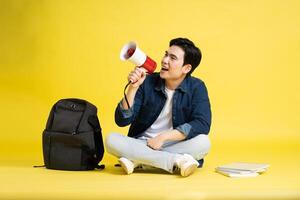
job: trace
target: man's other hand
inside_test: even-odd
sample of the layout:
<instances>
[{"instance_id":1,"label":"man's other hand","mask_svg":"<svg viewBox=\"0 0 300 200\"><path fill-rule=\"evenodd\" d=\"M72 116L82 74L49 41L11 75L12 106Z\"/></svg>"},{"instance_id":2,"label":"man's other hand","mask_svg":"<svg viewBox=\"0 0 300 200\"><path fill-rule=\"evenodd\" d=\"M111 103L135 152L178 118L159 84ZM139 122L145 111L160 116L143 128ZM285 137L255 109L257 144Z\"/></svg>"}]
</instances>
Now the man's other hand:
<instances>
[{"instance_id":1,"label":"man's other hand","mask_svg":"<svg viewBox=\"0 0 300 200\"><path fill-rule=\"evenodd\" d=\"M184 134L175 129L174 129L170 131L166 131L159 134L156 137L148 139L147 141L147 145L151 148L157 150L161 149L162 145L167 141L181 141L185 139L187 137Z\"/></svg>"},{"instance_id":2,"label":"man's other hand","mask_svg":"<svg viewBox=\"0 0 300 200\"><path fill-rule=\"evenodd\" d=\"M148 139L147 141L147 145L151 148L155 150L157 150L161 149L161 148L164 143L164 137L163 139L162 134L159 135L153 138Z\"/></svg>"}]
</instances>

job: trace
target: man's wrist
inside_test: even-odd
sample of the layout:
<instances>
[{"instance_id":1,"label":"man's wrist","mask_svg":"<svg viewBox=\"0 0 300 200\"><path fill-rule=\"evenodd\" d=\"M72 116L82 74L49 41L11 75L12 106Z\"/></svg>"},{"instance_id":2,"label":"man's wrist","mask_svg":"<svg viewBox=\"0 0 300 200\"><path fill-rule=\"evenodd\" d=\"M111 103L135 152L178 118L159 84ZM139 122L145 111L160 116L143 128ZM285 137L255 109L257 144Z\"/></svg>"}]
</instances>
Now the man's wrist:
<instances>
[{"instance_id":1,"label":"man's wrist","mask_svg":"<svg viewBox=\"0 0 300 200\"><path fill-rule=\"evenodd\" d=\"M160 139L164 142L170 139L170 132L166 132L164 133L163 133L159 135Z\"/></svg>"},{"instance_id":2,"label":"man's wrist","mask_svg":"<svg viewBox=\"0 0 300 200\"><path fill-rule=\"evenodd\" d=\"M175 129L172 130L167 132L165 132L163 133L159 135L159 136L163 142L170 141L180 141L185 139L187 137L184 134L179 131Z\"/></svg>"},{"instance_id":3,"label":"man's wrist","mask_svg":"<svg viewBox=\"0 0 300 200\"><path fill-rule=\"evenodd\" d=\"M132 82L130 85L129 83L128 90L138 90L140 85L134 86Z\"/></svg>"}]
</instances>

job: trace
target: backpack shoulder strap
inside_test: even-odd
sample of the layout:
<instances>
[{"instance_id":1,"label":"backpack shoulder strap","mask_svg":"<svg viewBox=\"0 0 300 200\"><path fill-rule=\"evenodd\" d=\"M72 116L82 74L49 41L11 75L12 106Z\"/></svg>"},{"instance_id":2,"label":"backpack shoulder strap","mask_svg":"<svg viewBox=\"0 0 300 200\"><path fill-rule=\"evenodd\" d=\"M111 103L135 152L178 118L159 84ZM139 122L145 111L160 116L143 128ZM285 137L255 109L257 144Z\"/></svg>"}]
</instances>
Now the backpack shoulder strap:
<instances>
[{"instance_id":1,"label":"backpack shoulder strap","mask_svg":"<svg viewBox=\"0 0 300 200\"><path fill-rule=\"evenodd\" d=\"M93 128L95 132L101 132L101 127L97 116L95 115L91 115L88 117L88 121L89 123Z\"/></svg>"},{"instance_id":2,"label":"backpack shoulder strap","mask_svg":"<svg viewBox=\"0 0 300 200\"><path fill-rule=\"evenodd\" d=\"M86 127L83 125L87 122L90 123L89 120L90 116L95 115L97 115L97 108L93 105L87 101L86 100L82 100L80 101L84 101L85 105L85 109L83 113L80 121L78 125L77 130L83 128L81 127ZM91 123L90 125L93 127L93 130L94 128ZM80 130L78 131L83 131L81 130Z\"/></svg>"},{"instance_id":3,"label":"backpack shoulder strap","mask_svg":"<svg viewBox=\"0 0 300 200\"><path fill-rule=\"evenodd\" d=\"M88 123L92 126L95 132L101 131L101 129L97 114L97 107L87 101L86 102L86 111L88 116L87 116L88 118L87 119Z\"/></svg>"}]
</instances>

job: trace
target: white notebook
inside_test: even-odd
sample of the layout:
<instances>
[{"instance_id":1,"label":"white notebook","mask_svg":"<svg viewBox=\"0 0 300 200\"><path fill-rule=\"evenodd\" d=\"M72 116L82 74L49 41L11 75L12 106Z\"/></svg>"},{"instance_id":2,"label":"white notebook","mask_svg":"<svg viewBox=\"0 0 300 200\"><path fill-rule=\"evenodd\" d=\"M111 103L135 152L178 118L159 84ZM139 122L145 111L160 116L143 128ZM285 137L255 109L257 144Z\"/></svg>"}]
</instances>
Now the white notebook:
<instances>
[{"instance_id":1,"label":"white notebook","mask_svg":"<svg viewBox=\"0 0 300 200\"><path fill-rule=\"evenodd\" d=\"M217 167L217 170L230 170L238 172L248 171L253 172L262 172L266 171L266 169L270 166L269 164L253 163L233 162L235 163L233 163L222 165Z\"/></svg>"},{"instance_id":2,"label":"white notebook","mask_svg":"<svg viewBox=\"0 0 300 200\"><path fill-rule=\"evenodd\" d=\"M259 175L259 173L265 172L269 166L269 164L250 163L234 162L236 163L233 163L222 165L216 168L216 172L217 172L226 176L231 177L254 177Z\"/></svg>"},{"instance_id":3,"label":"white notebook","mask_svg":"<svg viewBox=\"0 0 300 200\"><path fill-rule=\"evenodd\" d=\"M217 172L223 175L234 178L247 177L255 177L259 175L258 173L254 172L238 173L229 172L220 170L216 170Z\"/></svg>"}]
</instances>

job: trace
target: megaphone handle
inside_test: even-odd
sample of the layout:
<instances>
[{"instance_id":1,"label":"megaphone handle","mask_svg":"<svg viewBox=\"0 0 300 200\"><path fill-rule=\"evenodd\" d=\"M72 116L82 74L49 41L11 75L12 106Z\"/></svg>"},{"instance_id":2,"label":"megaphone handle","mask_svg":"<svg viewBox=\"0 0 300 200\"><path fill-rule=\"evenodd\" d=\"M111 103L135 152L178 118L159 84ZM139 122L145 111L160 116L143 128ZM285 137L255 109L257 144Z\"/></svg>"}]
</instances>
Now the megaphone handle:
<instances>
[{"instance_id":1,"label":"megaphone handle","mask_svg":"<svg viewBox=\"0 0 300 200\"><path fill-rule=\"evenodd\" d=\"M128 107L129 110L130 108L130 106L125 92L126 92L127 87L131 84L131 81L129 81L125 87L124 90L124 97Z\"/></svg>"},{"instance_id":2,"label":"megaphone handle","mask_svg":"<svg viewBox=\"0 0 300 200\"><path fill-rule=\"evenodd\" d=\"M126 95L126 90L129 85L132 84L136 83L138 81L134 82L128 81L128 82L124 89L124 96L126 103L128 107L129 110L130 106ZM146 72L144 73L149 74L147 70L146 71ZM139 68L143 68L144 67L138 66Z\"/></svg>"}]
</instances>

